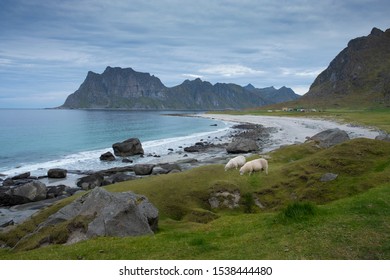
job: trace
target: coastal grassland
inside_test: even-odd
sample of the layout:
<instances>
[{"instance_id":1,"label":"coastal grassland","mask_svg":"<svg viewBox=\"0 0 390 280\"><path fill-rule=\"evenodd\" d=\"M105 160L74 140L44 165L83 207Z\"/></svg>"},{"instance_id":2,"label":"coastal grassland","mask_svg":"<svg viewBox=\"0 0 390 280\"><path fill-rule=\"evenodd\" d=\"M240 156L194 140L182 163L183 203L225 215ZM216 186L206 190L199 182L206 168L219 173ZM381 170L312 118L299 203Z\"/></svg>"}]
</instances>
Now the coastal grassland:
<instances>
[{"instance_id":1,"label":"coastal grassland","mask_svg":"<svg viewBox=\"0 0 390 280\"><path fill-rule=\"evenodd\" d=\"M390 259L390 143L367 139L355 139L328 149L320 149L312 142L284 147L268 154L270 167L268 176L263 173L240 176L237 170L224 171L223 165L207 165L180 173L152 177L106 186L107 190L117 192L130 190L147 196L160 212L159 232L151 236L121 238L101 237L71 245L52 245L31 250L20 248L0 250L0 259ZM212 210L208 202L209 194L219 190L231 191L239 190L243 197L240 208ZM0 234L0 241L11 246L16 244L15 232L19 231L19 237L32 231L48 213L43 212L35 217L36 221L26 223L7 233ZM339 176L331 182L320 182L322 175L329 172L335 173ZM31 243L46 237L37 235ZM260 202L262 208L253 205L253 200ZM51 207L45 211L55 212Z\"/></svg>"}]
</instances>

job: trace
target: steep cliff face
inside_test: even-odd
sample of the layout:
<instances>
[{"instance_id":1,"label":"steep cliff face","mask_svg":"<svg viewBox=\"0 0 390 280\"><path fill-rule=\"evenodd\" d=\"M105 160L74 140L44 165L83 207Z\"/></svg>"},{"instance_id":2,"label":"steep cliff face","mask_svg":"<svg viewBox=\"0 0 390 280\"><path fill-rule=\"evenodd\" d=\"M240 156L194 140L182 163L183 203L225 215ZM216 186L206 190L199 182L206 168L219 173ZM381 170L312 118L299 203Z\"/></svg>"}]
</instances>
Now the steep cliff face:
<instances>
[{"instance_id":1,"label":"steep cliff face","mask_svg":"<svg viewBox=\"0 0 390 280\"><path fill-rule=\"evenodd\" d=\"M272 87L272 90L266 90L267 94L260 89L248 89L235 84L230 84L218 83L214 85L208 82L197 79L192 81L188 80L177 86L170 88L165 87L159 79L147 73L143 73L137 72L130 68L125 68L127 69L107 67L105 71L101 74L89 72L85 80L77 91L68 96L64 104L59 108L107 108L148 109L173 110L180 109L200 109L204 110L223 109L237 109L261 106L287 100L283 92L288 91L290 94L288 98L299 98L292 90L284 87L278 91Z\"/></svg>"},{"instance_id":2,"label":"steep cliff face","mask_svg":"<svg viewBox=\"0 0 390 280\"><path fill-rule=\"evenodd\" d=\"M62 107L67 108L154 108L152 100L162 100L166 97L164 91L166 88L158 78L146 73L137 72L130 68L123 69L118 67L114 68L108 66L105 71L100 75L89 71L85 80L77 91L69 96Z\"/></svg>"},{"instance_id":3,"label":"steep cliff face","mask_svg":"<svg viewBox=\"0 0 390 280\"><path fill-rule=\"evenodd\" d=\"M384 32L374 27L369 35L351 40L346 48L344 49L332 60L327 69L320 73L311 86L309 92L302 97L302 101L311 100L318 100L343 103L343 102L370 103L384 103L388 102L390 91L390 28Z\"/></svg>"}]
</instances>

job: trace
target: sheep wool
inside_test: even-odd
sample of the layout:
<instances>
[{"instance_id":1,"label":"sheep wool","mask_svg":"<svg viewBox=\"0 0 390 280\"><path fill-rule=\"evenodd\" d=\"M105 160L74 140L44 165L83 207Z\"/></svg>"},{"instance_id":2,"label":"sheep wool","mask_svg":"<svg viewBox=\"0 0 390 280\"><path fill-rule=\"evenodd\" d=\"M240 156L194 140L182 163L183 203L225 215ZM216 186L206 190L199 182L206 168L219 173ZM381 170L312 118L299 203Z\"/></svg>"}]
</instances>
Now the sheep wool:
<instances>
[{"instance_id":1,"label":"sheep wool","mask_svg":"<svg viewBox=\"0 0 390 280\"><path fill-rule=\"evenodd\" d=\"M245 164L246 160L245 157L241 155L231 159L225 166L225 171L230 170L228 169L233 169L233 168L237 169Z\"/></svg>"},{"instance_id":2,"label":"sheep wool","mask_svg":"<svg viewBox=\"0 0 390 280\"><path fill-rule=\"evenodd\" d=\"M268 173L268 162L266 159L262 158L258 159L257 159L250 161L249 161L243 165L240 169L240 175L242 175L246 173L249 173L250 176L252 173L253 172L264 170L267 175Z\"/></svg>"}]
</instances>

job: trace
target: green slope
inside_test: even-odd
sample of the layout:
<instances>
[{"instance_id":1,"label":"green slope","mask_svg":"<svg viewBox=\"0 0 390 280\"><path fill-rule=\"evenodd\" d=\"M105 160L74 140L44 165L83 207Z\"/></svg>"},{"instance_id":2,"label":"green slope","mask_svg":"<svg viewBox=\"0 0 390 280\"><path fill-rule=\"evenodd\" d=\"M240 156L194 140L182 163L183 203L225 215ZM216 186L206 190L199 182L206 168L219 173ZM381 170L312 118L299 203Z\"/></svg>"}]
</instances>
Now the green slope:
<instances>
[{"instance_id":1,"label":"green slope","mask_svg":"<svg viewBox=\"0 0 390 280\"><path fill-rule=\"evenodd\" d=\"M33 236L16 249L0 249L0 259L390 259L390 249L390 143L366 139L356 139L326 150L319 149L312 143L289 146L270 153L270 168L268 176L262 173L249 176L239 176L236 170L225 172L222 165L205 166L181 173L159 176L107 186L110 191L133 191L144 194L156 205L160 212L160 230L154 236L120 238L101 237L69 246L56 245L30 250L47 237L47 232ZM207 201L210 192L218 189L238 190L247 197L258 198L266 208L261 209L253 205L251 199L242 199L240 208L233 210L224 209L216 211L209 208ZM0 234L0 242L13 246L20 237L32 231L49 213L43 212L30 221L5 234ZM338 173L338 178L330 182L320 182L319 178L326 172ZM66 233L62 229L57 236L51 235L60 241ZM52 213L60 205L45 210Z\"/></svg>"}]
</instances>

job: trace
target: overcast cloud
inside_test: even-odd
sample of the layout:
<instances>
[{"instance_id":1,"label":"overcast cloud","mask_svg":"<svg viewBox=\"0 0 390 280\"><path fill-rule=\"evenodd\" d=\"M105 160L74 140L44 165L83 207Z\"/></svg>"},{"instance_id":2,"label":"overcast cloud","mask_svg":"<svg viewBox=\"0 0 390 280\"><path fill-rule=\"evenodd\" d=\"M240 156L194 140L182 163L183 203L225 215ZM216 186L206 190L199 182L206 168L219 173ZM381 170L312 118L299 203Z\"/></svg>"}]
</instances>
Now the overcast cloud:
<instances>
[{"instance_id":1,"label":"overcast cloud","mask_svg":"<svg viewBox=\"0 0 390 280\"><path fill-rule=\"evenodd\" d=\"M62 104L67 96L75 91L84 80L88 71L102 73L107 66L130 67L137 71L147 72L160 78L166 86L175 86L187 79L201 78L212 83L223 82L244 85L250 83L257 87L286 86L301 94L305 93L315 78L346 45L350 39L368 35L374 26L384 30L390 27L390 5L387 0L323 1L294 0L288 1L236 0L199 0L195 1L177 0L158 1L118 0L53 0L49 1L29 0L0 0L0 108L11 107L54 107Z\"/></svg>"}]
</instances>

